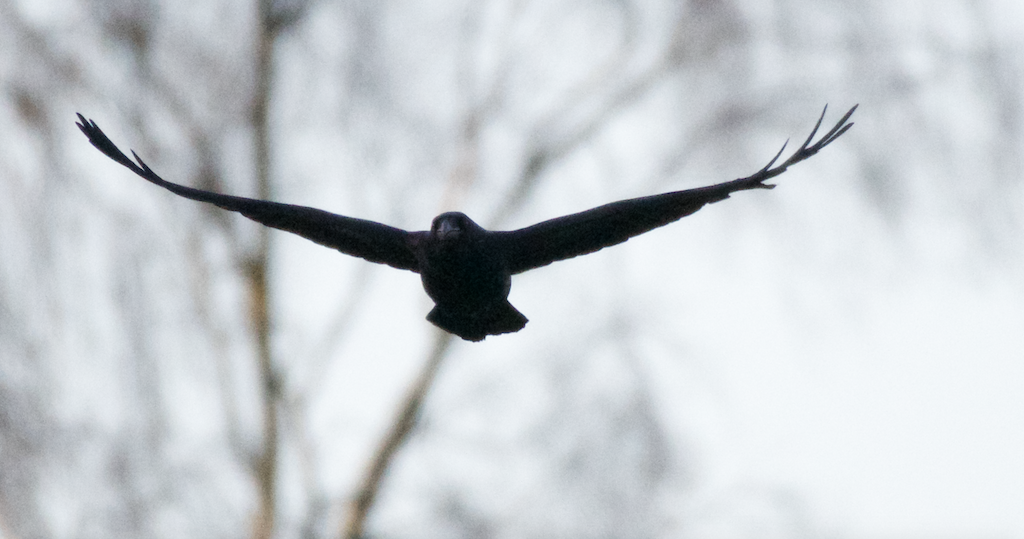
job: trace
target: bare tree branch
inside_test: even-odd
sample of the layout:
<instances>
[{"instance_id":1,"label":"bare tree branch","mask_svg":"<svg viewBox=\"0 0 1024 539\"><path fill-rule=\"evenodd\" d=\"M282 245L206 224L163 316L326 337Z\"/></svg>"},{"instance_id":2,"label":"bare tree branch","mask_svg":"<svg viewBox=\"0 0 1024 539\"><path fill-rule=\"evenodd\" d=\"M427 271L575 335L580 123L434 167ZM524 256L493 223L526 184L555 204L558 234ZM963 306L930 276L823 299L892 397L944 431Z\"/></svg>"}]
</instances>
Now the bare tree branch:
<instances>
[{"instance_id":1,"label":"bare tree branch","mask_svg":"<svg viewBox=\"0 0 1024 539\"><path fill-rule=\"evenodd\" d=\"M620 86L606 101L605 105L597 110L585 121L580 124L569 134L554 142L535 146L524 161L524 165L517 180L502 204L489 221L491 228L498 227L514 214L527 200L537 186L539 177L553 164L578 149L595 135L614 117L636 102L659 83L672 74L670 58L666 58L664 62L660 62L624 85ZM611 83L610 79L606 84L595 83L594 87L601 88ZM615 77L614 73L607 72L609 78Z\"/></svg>"},{"instance_id":2,"label":"bare tree branch","mask_svg":"<svg viewBox=\"0 0 1024 539\"><path fill-rule=\"evenodd\" d=\"M254 468L258 488L258 507L253 527L253 539L270 539L273 534L277 510L276 493L279 472L278 455L280 440L279 423L282 394L270 341L271 324L268 268L270 259L269 229L259 227L257 247L245 264L245 275L249 284L251 305L250 316L257 341L258 369L260 382L263 422L263 447ZM280 27L273 13L273 0L258 0L259 23L255 54L256 66L255 81L256 85L250 112L250 119L254 130L257 189L258 198L271 200L271 149L268 114L274 75L273 59L275 38Z\"/></svg>"},{"instance_id":3,"label":"bare tree branch","mask_svg":"<svg viewBox=\"0 0 1024 539\"><path fill-rule=\"evenodd\" d=\"M370 509L375 502L385 474L396 453L410 434L418 419L421 407L452 342L452 335L446 332L437 331L434 345L421 373L410 389L389 431L382 441L372 460L365 476L357 489L345 522L341 530L341 537L345 539L361 539L364 535L365 522Z\"/></svg>"}]
</instances>

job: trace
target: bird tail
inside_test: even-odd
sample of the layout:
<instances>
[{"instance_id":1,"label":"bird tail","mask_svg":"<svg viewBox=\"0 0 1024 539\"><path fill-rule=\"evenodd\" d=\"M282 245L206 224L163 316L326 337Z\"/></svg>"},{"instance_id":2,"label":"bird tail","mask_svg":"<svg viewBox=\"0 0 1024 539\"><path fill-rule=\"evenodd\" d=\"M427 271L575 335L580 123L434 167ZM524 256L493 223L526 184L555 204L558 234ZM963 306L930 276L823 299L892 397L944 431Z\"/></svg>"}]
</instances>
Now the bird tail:
<instances>
[{"instance_id":1,"label":"bird tail","mask_svg":"<svg viewBox=\"0 0 1024 539\"><path fill-rule=\"evenodd\" d=\"M482 313L465 314L461 313L454 313L439 306L435 306L427 316L427 320L439 327L466 340L477 342L481 341L489 335L495 335L516 332L524 328L529 320L506 300L497 306Z\"/></svg>"}]
</instances>

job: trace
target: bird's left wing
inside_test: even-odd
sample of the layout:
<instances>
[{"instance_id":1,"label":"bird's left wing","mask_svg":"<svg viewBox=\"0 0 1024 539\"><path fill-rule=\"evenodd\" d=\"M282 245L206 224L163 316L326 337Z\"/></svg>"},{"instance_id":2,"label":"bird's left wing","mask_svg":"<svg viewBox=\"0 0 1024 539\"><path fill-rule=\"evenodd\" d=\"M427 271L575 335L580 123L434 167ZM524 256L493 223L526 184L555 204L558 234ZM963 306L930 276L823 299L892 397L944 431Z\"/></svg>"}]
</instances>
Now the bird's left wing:
<instances>
[{"instance_id":1,"label":"bird's left wing","mask_svg":"<svg viewBox=\"0 0 1024 539\"><path fill-rule=\"evenodd\" d=\"M812 156L848 130L853 124L847 122L857 107L853 106L832 129L816 142L811 144L825 115L825 110L804 144L789 158L773 168L786 146L762 169L752 176L710 186L615 202L582 212L549 220L518 230L493 233L497 249L504 254L506 266L513 275L558 261L594 252L603 248L621 243L632 237L673 222L697 211L705 205L727 199L732 192L758 188L770 189L775 186L764 182L783 173L790 166Z\"/></svg>"},{"instance_id":2,"label":"bird's left wing","mask_svg":"<svg viewBox=\"0 0 1024 539\"><path fill-rule=\"evenodd\" d=\"M372 262L386 264L393 267L418 272L419 266L412 247L416 239L416 234L375 222L342 216L313 208L220 194L183 186L164 180L154 172L132 151L135 161L128 158L102 131L93 120L88 120L79 114L78 126L94 146L107 156L147 180L185 198L213 204L224 209L237 212L264 225L296 234L317 243Z\"/></svg>"}]
</instances>

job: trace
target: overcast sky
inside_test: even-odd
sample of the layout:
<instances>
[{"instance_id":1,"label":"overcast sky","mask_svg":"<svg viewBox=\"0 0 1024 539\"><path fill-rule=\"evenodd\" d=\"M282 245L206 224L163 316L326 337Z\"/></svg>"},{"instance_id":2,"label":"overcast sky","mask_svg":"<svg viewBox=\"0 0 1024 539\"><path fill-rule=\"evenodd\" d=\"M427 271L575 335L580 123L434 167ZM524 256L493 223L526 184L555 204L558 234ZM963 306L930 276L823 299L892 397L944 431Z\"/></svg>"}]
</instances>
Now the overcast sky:
<instances>
[{"instance_id":1,"label":"overcast sky","mask_svg":"<svg viewBox=\"0 0 1024 539\"><path fill-rule=\"evenodd\" d=\"M274 199L422 230L438 212L457 208L487 227L514 228L620 199L728 181L757 171L785 140L802 141L827 102L826 126L858 102L854 128L820 154L784 173L773 191L744 192L626 244L515 277L510 301L531 320L520 333L452 344L411 438L399 452L368 523L372 535L402 537L1024 537L1024 123L1024 10L1015 2L647 2L315 2L278 38L271 105ZM259 438L251 330L238 254L252 249L255 226L147 184L93 150L72 124L80 110L171 181L250 196L254 193L249 97L253 80L251 10L246 3L68 2L4 2L0 15L0 141L0 537L247 536L255 497L252 477L237 448ZM344 507L436 337L418 276L349 259L296 236L271 234L272 340L288 400L281 454L279 537L299 537L311 521L316 536L335 536ZM535 183L516 191L536 156L544 156Z\"/></svg>"}]
</instances>

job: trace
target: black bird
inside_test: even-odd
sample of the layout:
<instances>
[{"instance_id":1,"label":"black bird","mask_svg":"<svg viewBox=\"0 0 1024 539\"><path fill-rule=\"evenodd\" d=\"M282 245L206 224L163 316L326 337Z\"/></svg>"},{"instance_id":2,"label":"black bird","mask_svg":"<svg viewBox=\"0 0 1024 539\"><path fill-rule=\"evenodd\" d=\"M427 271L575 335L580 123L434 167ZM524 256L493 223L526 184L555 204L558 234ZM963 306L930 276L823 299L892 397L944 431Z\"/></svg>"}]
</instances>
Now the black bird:
<instances>
[{"instance_id":1,"label":"black bird","mask_svg":"<svg viewBox=\"0 0 1024 539\"><path fill-rule=\"evenodd\" d=\"M208 203L241 214L264 225L300 235L322 245L365 260L419 273L426 292L435 304L426 319L441 328L469 341L481 341L487 336L521 331L528 319L508 302L512 276L557 261L591 253L690 215L707 204L724 200L734 191L775 187L764 182L785 172L789 166L809 158L853 127L848 121L858 106L854 106L819 141L812 143L824 117L827 106L806 141L791 157L773 168L786 146L763 168L751 176L715 185L620 201L512 231L487 231L461 212L448 212L435 217L429 231L411 232L374 222L335 214L312 208L214 193L178 185L162 179L133 152L134 162L116 147L95 123L78 114L78 126L98 150L143 178L185 198Z\"/></svg>"}]
</instances>

